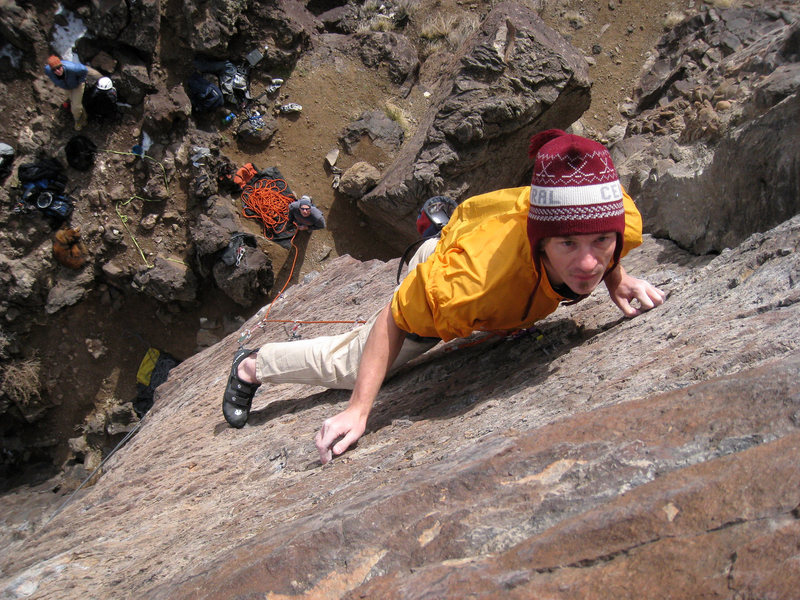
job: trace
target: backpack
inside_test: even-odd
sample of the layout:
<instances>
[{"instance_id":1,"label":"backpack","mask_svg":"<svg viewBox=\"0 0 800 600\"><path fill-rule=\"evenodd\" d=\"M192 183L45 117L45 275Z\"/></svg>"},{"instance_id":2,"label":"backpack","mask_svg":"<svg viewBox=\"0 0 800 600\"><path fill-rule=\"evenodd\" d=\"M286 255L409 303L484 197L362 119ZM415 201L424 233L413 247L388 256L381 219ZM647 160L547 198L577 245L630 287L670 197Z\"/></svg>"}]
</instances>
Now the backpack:
<instances>
[{"instance_id":1,"label":"backpack","mask_svg":"<svg viewBox=\"0 0 800 600\"><path fill-rule=\"evenodd\" d=\"M458 205L455 201L445 196L435 196L430 198L424 203L419 212L416 223L416 228L419 234L424 238L430 237L437 234L447 223L454 210Z\"/></svg>"},{"instance_id":2,"label":"backpack","mask_svg":"<svg viewBox=\"0 0 800 600\"><path fill-rule=\"evenodd\" d=\"M66 158L69 165L79 171L87 171L93 167L97 147L92 140L83 135L74 135L68 142L65 147Z\"/></svg>"},{"instance_id":3,"label":"backpack","mask_svg":"<svg viewBox=\"0 0 800 600\"><path fill-rule=\"evenodd\" d=\"M247 163L238 169L233 176L232 181L242 189L247 185L256 174L258 174L258 169L251 163Z\"/></svg>"},{"instance_id":4,"label":"backpack","mask_svg":"<svg viewBox=\"0 0 800 600\"><path fill-rule=\"evenodd\" d=\"M236 233L231 238L227 247L222 253L220 257L223 263L229 266L239 265L241 258L245 251L244 246L246 245L253 248L257 247L255 235L243 233Z\"/></svg>"},{"instance_id":5,"label":"backpack","mask_svg":"<svg viewBox=\"0 0 800 600\"><path fill-rule=\"evenodd\" d=\"M245 66L238 67L229 61L226 61L223 69L219 76L220 88L224 96L233 104L238 104L237 95L245 99L250 99L249 88L248 71Z\"/></svg>"},{"instance_id":6,"label":"backpack","mask_svg":"<svg viewBox=\"0 0 800 600\"><path fill-rule=\"evenodd\" d=\"M421 207L416 222L416 229L421 237L406 248L403 253L398 268L396 278L398 285L401 280L401 275L404 265L408 263L410 257L422 243L428 239L439 236L441 231L448 222L453 213L458 206L457 202L445 196L435 196L428 199Z\"/></svg>"},{"instance_id":7,"label":"backpack","mask_svg":"<svg viewBox=\"0 0 800 600\"><path fill-rule=\"evenodd\" d=\"M194 112L201 113L208 112L224 105L224 99L220 88L206 80L199 72L195 72L189 77L188 84L188 95Z\"/></svg>"},{"instance_id":8,"label":"backpack","mask_svg":"<svg viewBox=\"0 0 800 600\"><path fill-rule=\"evenodd\" d=\"M23 191L21 199L24 202L37 208L47 216L52 218L57 222L62 222L68 219L73 210L73 202L65 193L67 178L63 171L63 167L59 161L50 157L43 157L33 163L26 163L18 166L18 178Z\"/></svg>"},{"instance_id":9,"label":"backpack","mask_svg":"<svg viewBox=\"0 0 800 600\"><path fill-rule=\"evenodd\" d=\"M24 187L26 184L33 183L39 184L38 187L59 193L65 191L67 179L62 165L57 159L50 157L43 157L32 163L27 163L21 164L18 168L18 177L20 184Z\"/></svg>"},{"instance_id":10,"label":"backpack","mask_svg":"<svg viewBox=\"0 0 800 600\"><path fill-rule=\"evenodd\" d=\"M141 361L137 374L137 397L132 401L133 407L138 417L142 418L147 411L151 408L154 402L154 395L156 388L167 380L170 370L182 362L167 352L150 347Z\"/></svg>"}]
</instances>

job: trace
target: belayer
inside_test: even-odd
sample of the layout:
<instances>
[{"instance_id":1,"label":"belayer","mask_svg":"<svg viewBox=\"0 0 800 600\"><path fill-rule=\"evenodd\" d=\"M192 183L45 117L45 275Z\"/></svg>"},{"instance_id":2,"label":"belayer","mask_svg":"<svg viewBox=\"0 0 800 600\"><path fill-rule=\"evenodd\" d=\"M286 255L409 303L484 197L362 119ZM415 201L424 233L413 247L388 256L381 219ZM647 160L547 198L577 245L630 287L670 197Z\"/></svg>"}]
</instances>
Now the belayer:
<instances>
[{"instance_id":1,"label":"belayer","mask_svg":"<svg viewBox=\"0 0 800 600\"><path fill-rule=\"evenodd\" d=\"M325 228L325 220L323 214L318 208L314 206L309 196L303 195L300 199L289 204L286 229L290 229L295 226L298 230L317 230Z\"/></svg>"},{"instance_id":2,"label":"belayer","mask_svg":"<svg viewBox=\"0 0 800 600\"><path fill-rule=\"evenodd\" d=\"M77 62L62 60L57 55L50 55L44 68L45 73L56 86L67 91L67 97L74 120L74 127L76 131L81 130L86 124L88 119L82 102L85 84L88 74L95 78L102 77L99 72L90 67Z\"/></svg>"},{"instance_id":3,"label":"belayer","mask_svg":"<svg viewBox=\"0 0 800 600\"><path fill-rule=\"evenodd\" d=\"M526 328L555 311L562 301L580 301L604 281L611 299L628 318L662 304L666 294L647 282L627 274L619 260L641 243L642 217L620 183L608 150L598 142L552 129L532 137L528 154L535 161L531 186L495 191L466 199L454 212L440 239L432 238L421 245L410 261L408 273L387 304L365 324L345 334L265 345L257 350L241 349L235 353L223 400L223 414L230 425L237 428L245 425L253 397L261 383L298 383L353 390L346 409L325 420L315 439L322 464L347 450L363 434L374 401L385 377L440 342L468 336L475 331L513 331ZM636 299L641 309L630 305Z\"/></svg>"}]
</instances>

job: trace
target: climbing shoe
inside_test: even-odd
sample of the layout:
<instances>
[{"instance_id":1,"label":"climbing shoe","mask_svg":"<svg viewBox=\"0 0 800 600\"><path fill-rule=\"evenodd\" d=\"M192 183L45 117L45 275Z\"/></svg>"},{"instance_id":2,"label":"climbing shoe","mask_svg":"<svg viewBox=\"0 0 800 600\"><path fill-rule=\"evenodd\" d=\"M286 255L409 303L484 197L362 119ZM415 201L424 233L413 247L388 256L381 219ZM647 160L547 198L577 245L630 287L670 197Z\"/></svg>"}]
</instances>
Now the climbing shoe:
<instances>
[{"instance_id":1,"label":"climbing shoe","mask_svg":"<svg viewBox=\"0 0 800 600\"><path fill-rule=\"evenodd\" d=\"M244 359L257 352L256 350L242 348L235 353L231 370L223 397L223 414L227 422L234 428L241 428L246 424L253 397L261 384L244 382L238 376L238 367Z\"/></svg>"}]
</instances>

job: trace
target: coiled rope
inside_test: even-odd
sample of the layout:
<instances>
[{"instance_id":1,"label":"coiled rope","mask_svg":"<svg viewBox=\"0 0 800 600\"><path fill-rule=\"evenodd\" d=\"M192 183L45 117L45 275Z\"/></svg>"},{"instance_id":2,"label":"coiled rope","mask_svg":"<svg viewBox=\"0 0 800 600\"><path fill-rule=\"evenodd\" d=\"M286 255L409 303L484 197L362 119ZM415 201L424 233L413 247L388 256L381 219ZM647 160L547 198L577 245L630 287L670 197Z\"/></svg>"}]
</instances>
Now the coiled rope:
<instances>
[{"instance_id":1,"label":"coiled rope","mask_svg":"<svg viewBox=\"0 0 800 600\"><path fill-rule=\"evenodd\" d=\"M272 239L270 232L276 234L284 231L288 221L288 205L295 199L282 193L289 187L283 179L260 179L253 185L246 185L243 189L241 197L244 208L243 214L246 218L257 219L261 221L265 238Z\"/></svg>"}]
</instances>

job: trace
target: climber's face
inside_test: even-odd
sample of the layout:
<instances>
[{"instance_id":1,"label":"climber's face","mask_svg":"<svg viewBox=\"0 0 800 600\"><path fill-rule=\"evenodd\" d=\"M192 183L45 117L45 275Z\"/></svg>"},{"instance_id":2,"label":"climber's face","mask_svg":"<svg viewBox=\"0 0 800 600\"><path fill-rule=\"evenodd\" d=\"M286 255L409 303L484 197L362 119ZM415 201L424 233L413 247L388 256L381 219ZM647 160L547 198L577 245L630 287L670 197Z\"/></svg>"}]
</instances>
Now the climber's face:
<instances>
[{"instance_id":1,"label":"climber's face","mask_svg":"<svg viewBox=\"0 0 800 600\"><path fill-rule=\"evenodd\" d=\"M542 263L552 286L565 284L576 293L582 295L591 293L600 282L613 258L617 240L615 232L595 234L585 234L546 238L542 244Z\"/></svg>"}]
</instances>

